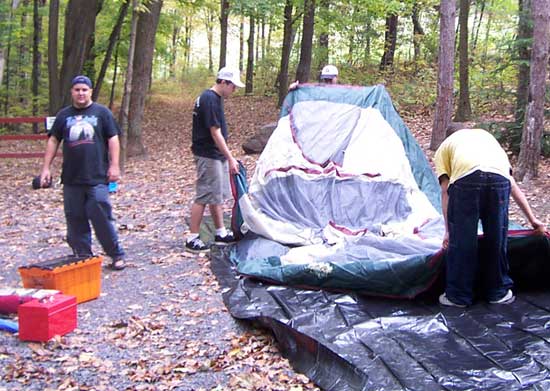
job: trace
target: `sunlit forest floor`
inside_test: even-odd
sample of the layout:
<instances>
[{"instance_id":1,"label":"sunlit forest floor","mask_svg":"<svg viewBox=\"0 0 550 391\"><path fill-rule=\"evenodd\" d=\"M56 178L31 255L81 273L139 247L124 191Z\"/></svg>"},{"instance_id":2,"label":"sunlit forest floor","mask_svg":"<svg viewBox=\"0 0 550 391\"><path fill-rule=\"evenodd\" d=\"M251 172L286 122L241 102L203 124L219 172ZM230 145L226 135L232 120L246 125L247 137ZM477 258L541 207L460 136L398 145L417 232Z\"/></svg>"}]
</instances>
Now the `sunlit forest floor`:
<instances>
[{"instance_id":1,"label":"sunlit forest floor","mask_svg":"<svg viewBox=\"0 0 550 391\"><path fill-rule=\"evenodd\" d=\"M194 192L194 166L190 149L193 96L184 89L177 93L155 93L149 101L144 118L143 137L148 156L129 159L117 193L112 198L122 243L128 252L130 267L121 272L103 271L101 298L78 306L79 327L76 331L46 344L20 343L17 338L5 332L0 332L0 390L74 390L79 389L112 390L132 389L141 390L311 390L316 388L305 376L295 373L277 350L277 344L268 332L256 331L236 321L229 315L222 302L220 289L209 267L209 258L186 254L183 250L183 238L187 228L184 218L188 215ZM3 258L0 268L0 286L20 286L16 267L70 253L64 241L65 225L63 216L61 186L57 185L52 189L32 190L30 184L42 165L40 159L0 159L0 250ZM237 95L227 99L225 106L230 135L230 147L235 156L245 164L251 176L257 156L245 156L241 144L263 125L276 121L278 114L274 98ZM550 225L550 161L546 159L541 162L540 178L521 185L540 219ZM429 158L434 154L428 150L432 118L430 110L416 107L400 107L400 113ZM9 149L43 149L43 143L22 142L5 147ZM60 158L56 160L54 174L59 179ZM514 205L511 214L517 220L522 221Z\"/></svg>"}]
</instances>

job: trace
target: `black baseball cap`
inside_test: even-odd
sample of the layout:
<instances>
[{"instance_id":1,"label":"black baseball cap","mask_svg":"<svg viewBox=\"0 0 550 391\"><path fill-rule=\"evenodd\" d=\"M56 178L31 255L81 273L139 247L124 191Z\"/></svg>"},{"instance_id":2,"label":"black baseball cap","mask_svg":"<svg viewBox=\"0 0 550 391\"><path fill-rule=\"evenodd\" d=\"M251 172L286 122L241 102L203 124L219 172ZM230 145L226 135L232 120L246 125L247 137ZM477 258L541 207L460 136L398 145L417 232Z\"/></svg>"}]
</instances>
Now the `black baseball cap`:
<instances>
[{"instance_id":1,"label":"black baseball cap","mask_svg":"<svg viewBox=\"0 0 550 391\"><path fill-rule=\"evenodd\" d=\"M77 84L84 84L88 86L88 87L93 89L91 79L86 76L82 75L78 75L72 79L71 87Z\"/></svg>"}]
</instances>

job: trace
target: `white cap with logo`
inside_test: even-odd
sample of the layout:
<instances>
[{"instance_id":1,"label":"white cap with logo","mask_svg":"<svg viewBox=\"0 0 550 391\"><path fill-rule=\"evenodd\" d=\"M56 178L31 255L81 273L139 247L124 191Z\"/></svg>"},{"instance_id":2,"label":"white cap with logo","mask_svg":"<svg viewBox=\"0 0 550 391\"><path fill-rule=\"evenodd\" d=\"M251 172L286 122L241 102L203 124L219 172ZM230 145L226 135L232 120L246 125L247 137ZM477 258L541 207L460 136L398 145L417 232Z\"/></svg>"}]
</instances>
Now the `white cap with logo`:
<instances>
[{"instance_id":1,"label":"white cap with logo","mask_svg":"<svg viewBox=\"0 0 550 391\"><path fill-rule=\"evenodd\" d=\"M338 69L333 65L327 65L325 66L324 66L321 72L320 78L323 79L331 79L338 76Z\"/></svg>"},{"instance_id":2,"label":"white cap with logo","mask_svg":"<svg viewBox=\"0 0 550 391\"><path fill-rule=\"evenodd\" d=\"M236 86L241 88L245 86L241 81L239 72L235 70L228 67L224 67L219 70L217 75L217 79L222 80L230 81L232 83Z\"/></svg>"}]
</instances>

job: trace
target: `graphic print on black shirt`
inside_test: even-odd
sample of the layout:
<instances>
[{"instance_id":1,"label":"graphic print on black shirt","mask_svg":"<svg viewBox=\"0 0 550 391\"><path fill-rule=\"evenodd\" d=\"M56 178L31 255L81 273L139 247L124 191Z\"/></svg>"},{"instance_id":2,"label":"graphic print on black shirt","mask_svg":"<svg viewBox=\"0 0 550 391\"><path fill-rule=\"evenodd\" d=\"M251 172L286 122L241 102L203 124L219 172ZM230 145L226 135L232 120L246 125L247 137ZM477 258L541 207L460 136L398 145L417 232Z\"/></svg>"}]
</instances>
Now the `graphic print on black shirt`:
<instances>
[{"instance_id":1,"label":"graphic print on black shirt","mask_svg":"<svg viewBox=\"0 0 550 391\"><path fill-rule=\"evenodd\" d=\"M66 129L68 129L69 133L66 139L69 147L73 147L84 143L88 143L93 144L95 131L94 129L97 125L98 120L96 116L86 116L79 115L67 117Z\"/></svg>"},{"instance_id":2,"label":"graphic print on black shirt","mask_svg":"<svg viewBox=\"0 0 550 391\"><path fill-rule=\"evenodd\" d=\"M109 166L108 145L108 140L119 134L119 129L110 110L99 104L93 103L85 108L77 108L69 106L61 110L57 115L49 134L63 142L63 156L62 183L72 185L87 185L108 184L107 171Z\"/></svg>"}]
</instances>

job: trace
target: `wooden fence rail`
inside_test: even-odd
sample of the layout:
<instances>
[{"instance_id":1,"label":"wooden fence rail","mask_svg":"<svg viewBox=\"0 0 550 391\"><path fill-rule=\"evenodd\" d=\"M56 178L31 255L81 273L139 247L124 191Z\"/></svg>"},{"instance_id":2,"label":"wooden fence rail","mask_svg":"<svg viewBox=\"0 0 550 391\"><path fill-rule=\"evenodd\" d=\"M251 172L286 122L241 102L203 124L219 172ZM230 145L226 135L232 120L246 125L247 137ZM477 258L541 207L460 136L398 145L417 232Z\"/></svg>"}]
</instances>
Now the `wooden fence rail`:
<instances>
[{"instance_id":1,"label":"wooden fence rail","mask_svg":"<svg viewBox=\"0 0 550 391\"><path fill-rule=\"evenodd\" d=\"M47 130L51 125L53 117L16 117L4 118L0 117L0 124L10 124L33 123L40 123L44 124L44 129ZM24 134L20 135L12 134L0 134L0 141L34 140L43 140L47 139L47 133L40 133L38 134ZM39 152L14 152L0 153L0 158L35 158L44 156L44 151Z\"/></svg>"}]
</instances>

